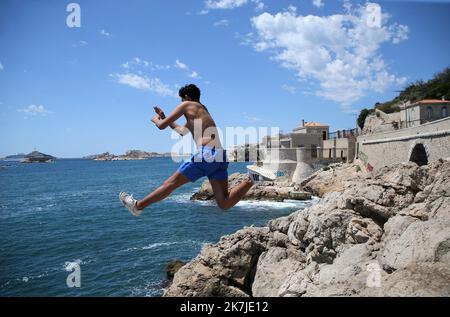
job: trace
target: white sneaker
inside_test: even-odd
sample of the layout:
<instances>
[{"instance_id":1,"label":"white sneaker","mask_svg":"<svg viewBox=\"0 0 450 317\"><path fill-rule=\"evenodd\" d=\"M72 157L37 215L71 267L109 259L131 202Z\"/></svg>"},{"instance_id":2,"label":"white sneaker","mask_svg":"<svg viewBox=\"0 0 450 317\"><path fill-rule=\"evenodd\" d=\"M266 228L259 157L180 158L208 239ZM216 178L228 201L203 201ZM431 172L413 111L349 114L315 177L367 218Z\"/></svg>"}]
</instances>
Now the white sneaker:
<instances>
[{"instance_id":1,"label":"white sneaker","mask_svg":"<svg viewBox=\"0 0 450 317\"><path fill-rule=\"evenodd\" d=\"M119 198L122 203L131 213L133 215L136 217L137 217L141 214L143 210L138 210L137 205L137 200L133 198L133 196L125 192L122 192L119 194Z\"/></svg>"}]
</instances>

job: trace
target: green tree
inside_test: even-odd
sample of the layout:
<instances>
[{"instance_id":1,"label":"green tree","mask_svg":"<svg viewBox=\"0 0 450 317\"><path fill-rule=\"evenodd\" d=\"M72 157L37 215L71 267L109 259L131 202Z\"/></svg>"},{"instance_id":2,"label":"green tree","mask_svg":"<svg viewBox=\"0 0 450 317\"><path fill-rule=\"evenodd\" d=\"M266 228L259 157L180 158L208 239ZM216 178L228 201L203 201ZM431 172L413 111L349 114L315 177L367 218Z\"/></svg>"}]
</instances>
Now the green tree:
<instances>
[{"instance_id":1,"label":"green tree","mask_svg":"<svg viewBox=\"0 0 450 317\"><path fill-rule=\"evenodd\" d=\"M399 94L399 95L392 100L384 103L377 103L374 107L386 113L399 112L398 104L405 101L415 102L424 99L439 99L443 98L450 99L450 67L448 67L441 72L434 75L433 78L427 81L418 80L414 83L409 83Z\"/></svg>"},{"instance_id":2,"label":"green tree","mask_svg":"<svg viewBox=\"0 0 450 317\"><path fill-rule=\"evenodd\" d=\"M376 110L372 109L368 109L364 108L366 109L362 109L358 117L357 122L358 126L362 129L363 129L366 117L370 114L374 112Z\"/></svg>"}]
</instances>

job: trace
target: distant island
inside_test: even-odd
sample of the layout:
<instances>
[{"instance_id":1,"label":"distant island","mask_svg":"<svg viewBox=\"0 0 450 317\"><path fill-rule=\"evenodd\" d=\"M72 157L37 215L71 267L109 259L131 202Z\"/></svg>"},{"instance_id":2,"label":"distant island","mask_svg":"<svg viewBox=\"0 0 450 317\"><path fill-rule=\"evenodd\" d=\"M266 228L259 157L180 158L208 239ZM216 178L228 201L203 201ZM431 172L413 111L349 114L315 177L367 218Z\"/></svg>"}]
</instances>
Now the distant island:
<instances>
[{"instance_id":1,"label":"distant island","mask_svg":"<svg viewBox=\"0 0 450 317\"><path fill-rule=\"evenodd\" d=\"M22 163L52 163L56 158L56 157L46 154L36 151L34 151L30 153L24 156L25 157L21 160L19 161Z\"/></svg>"},{"instance_id":2,"label":"distant island","mask_svg":"<svg viewBox=\"0 0 450 317\"><path fill-rule=\"evenodd\" d=\"M106 152L104 153L91 155L83 157L83 159L87 159L99 161L111 161L132 160L143 160L160 157L170 157L177 156L175 157L185 156L189 156L190 154L167 153L147 152L139 150L128 150L125 154L121 155L117 155Z\"/></svg>"},{"instance_id":3,"label":"distant island","mask_svg":"<svg viewBox=\"0 0 450 317\"><path fill-rule=\"evenodd\" d=\"M148 152L140 150L129 150L124 154L120 155L116 155L109 152L98 154L90 155L82 157L82 159L94 160L99 161L111 161L134 160L144 160L153 158L170 157L190 157L190 153L184 154L167 152L163 153L153 152ZM15 161L23 163L50 163L57 159L56 157L36 151L26 154L20 153L12 155L5 156L4 158L0 158L0 160L7 161Z\"/></svg>"},{"instance_id":4,"label":"distant island","mask_svg":"<svg viewBox=\"0 0 450 317\"><path fill-rule=\"evenodd\" d=\"M19 153L18 154L12 155L7 156L3 158L3 160L8 161L20 161L24 159L26 155L27 154Z\"/></svg>"}]
</instances>

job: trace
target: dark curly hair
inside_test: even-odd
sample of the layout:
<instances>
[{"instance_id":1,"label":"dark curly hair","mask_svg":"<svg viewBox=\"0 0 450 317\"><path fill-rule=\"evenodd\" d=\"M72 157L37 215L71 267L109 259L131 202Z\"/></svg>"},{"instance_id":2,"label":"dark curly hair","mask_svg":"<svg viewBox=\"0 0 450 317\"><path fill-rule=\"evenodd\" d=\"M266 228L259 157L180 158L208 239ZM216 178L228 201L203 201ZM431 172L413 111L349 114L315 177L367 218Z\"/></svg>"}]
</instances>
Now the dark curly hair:
<instances>
[{"instance_id":1,"label":"dark curly hair","mask_svg":"<svg viewBox=\"0 0 450 317\"><path fill-rule=\"evenodd\" d=\"M182 99L183 98L187 95L188 96L194 101L199 101L201 93L199 88L195 85L193 84L189 84L179 89L179 95Z\"/></svg>"}]
</instances>

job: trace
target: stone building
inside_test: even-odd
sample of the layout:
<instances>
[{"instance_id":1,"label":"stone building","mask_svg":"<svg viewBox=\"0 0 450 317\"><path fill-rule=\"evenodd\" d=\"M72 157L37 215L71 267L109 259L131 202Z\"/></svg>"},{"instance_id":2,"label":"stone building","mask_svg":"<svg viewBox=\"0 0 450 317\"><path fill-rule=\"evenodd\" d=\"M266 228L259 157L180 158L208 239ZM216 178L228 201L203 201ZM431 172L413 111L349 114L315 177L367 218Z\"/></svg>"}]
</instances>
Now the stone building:
<instances>
[{"instance_id":1,"label":"stone building","mask_svg":"<svg viewBox=\"0 0 450 317\"><path fill-rule=\"evenodd\" d=\"M295 148L302 147L311 151L315 152L317 148L322 147L322 142L328 138L329 130L329 126L327 125L315 122L305 122L303 119L301 125L293 129L292 133L286 134L281 134L274 136L270 136L264 137L261 146L265 148Z\"/></svg>"},{"instance_id":2,"label":"stone building","mask_svg":"<svg viewBox=\"0 0 450 317\"><path fill-rule=\"evenodd\" d=\"M323 146L322 155L323 159L332 159L347 162L352 162L355 156L355 147L356 139L359 133L359 129L352 129L350 130L345 130L337 131L328 135L328 139L323 141Z\"/></svg>"},{"instance_id":3,"label":"stone building","mask_svg":"<svg viewBox=\"0 0 450 317\"><path fill-rule=\"evenodd\" d=\"M338 131L333 133L329 133L329 126L318 122L306 122L302 120L302 123L289 134L281 134L265 137L259 147L260 153L260 159L259 165L275 172L280 180L290 181L298 183L310 176L317 169L331 162L353 160L354 156L354 148L357 131L353 130Z\"/></svg>"},{"instance_id":4,"label":"stone building","mask_svg":"<svg viewBox=\"0 0 450 317\"><path fill-rule=\"evenodd\" d=\"M424 165L441 158L450 157L450 119L449 115L450 101L444 100L423 100L413 103L407 103L400 106L400 112L387 115L377 109L375 116L367 117L362 135L357 138L356 149L356 157L362 161L369 171L375 170L401 162L413 161L420 165ZM375 119L379 122L374 125Z\"/></svg>"},{"instance_id":5,"label":"stone building","mask_svg":"<svg viewBox=\"0 0 450 317\"><path fill-rule=\"evenodd\" d=\"M401 129L419 126L426 123L431 122L445 118L449 116L450 106L450 100L429 99L427 100L421 100L413 103L409 102L403 103L397 105L400 111L388 114L378 109L375 109L375 113L367 117L362 132L363 135L391 132Z\"/></svg>"},{"instance_id":6,"label":"stone building","mask_svg":"<svg viewBox=\"0 0 450 317\"><path fill-rule=\"evenodd\" d=\"M402 128L407 128L411 127L418 126L425 123L435 121L443 118L448 117L450 109L450 101L442 99L443 100L435 99L427 99L412 103L407 103L400 106L400 122L399 126Z\"/></svg>"}]
</instances>

